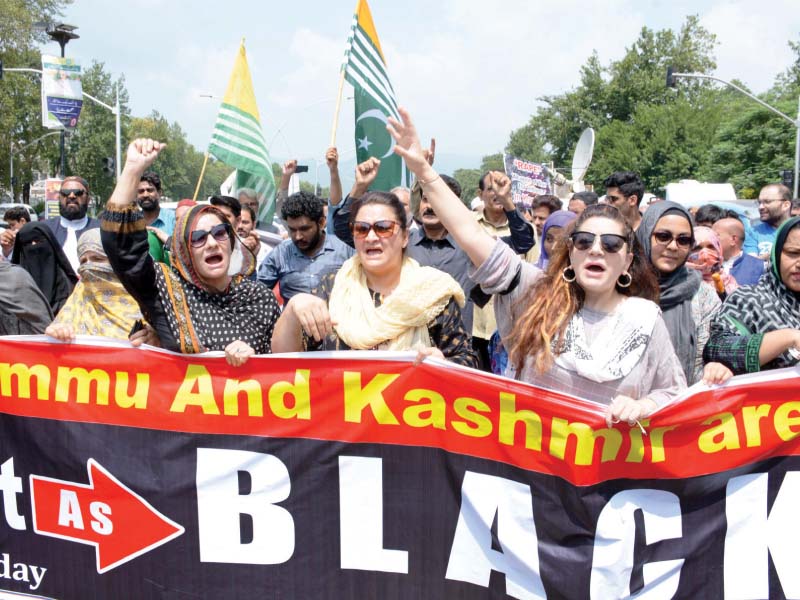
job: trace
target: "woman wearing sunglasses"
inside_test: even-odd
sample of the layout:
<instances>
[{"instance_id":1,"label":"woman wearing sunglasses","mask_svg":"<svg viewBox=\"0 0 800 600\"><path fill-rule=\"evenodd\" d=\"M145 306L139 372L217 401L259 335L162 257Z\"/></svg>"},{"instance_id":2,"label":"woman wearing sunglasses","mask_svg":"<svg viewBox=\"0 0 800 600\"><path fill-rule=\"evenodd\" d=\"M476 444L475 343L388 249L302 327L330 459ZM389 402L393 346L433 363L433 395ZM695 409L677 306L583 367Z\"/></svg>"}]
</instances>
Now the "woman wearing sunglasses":
<instances>
[{"instance_id":1,"label":"woman wearing sunglasses","mask_svg":"<svg viewBox=\"0 0 800 600\"><path fill-rule=\"evenodd\" d=\"M197 205L177 219L170 247L171 267L150 258L144 218L136 203L136 190L142 174L155 160L164 145L150 139L137 139L129 146L125 166L101 220L102 242L114 271L137 302L144 316L158 334L162 347L182 353L197 353L207 351L224 351L228 362L235 367L244 364L251 355L269 353L272 332L279 310L274 296L268 288L245 278L254 269L254 256L242 247L243 264L231 266L231 255L239 241L223 213L213 206Z\"/></svg>"},{"instance_id":2,"label":"woman wearing sunglasses","mask_svg":"<svg viewBox=\"0 0 800 600\"><path fill-rule=\"evenodd\" d=\"M415 174L437 215L478 268L472 277L495 298L498 327L518 379L607 405L605 416L608 425L621 419L633 424L668 402L687 384L670 342L657 305L650 300L657 297L657 287L652 273L635 244L632 230L616 208L606 205L589 206L567 230L568 241L555 246L546 272L523 261L501 242L494 240L480 228L466 207L449 190L426 160L414 126L405 110L400 110L404 123L390 119L389 129L396 142L395 150ZM502 195L510 193L510 181L499 173L492 182Z\"/></svg>"},{"instance_id":3,"label":"woman wearing sunglasses","mask_svg":"<svg viewBox=\"0 0 800 600\"><path fill-rule=\"evenodd\" d=\"M297 294L289 301L275 327L272 350L279 352L310 350L378 349L383 350L418 350L418 360L431 355L469 366L476 366L470 336L463 327L460 308L464 305L465 297L460 285L448 274L430 267L423 267L404 253L409 240L404 206L393 193L371 192L353 203L350 220L356 254L345 262L337 273L325 276L313 294Z\"/></svg>"},{"instance_id":4,"label":"woman wearing sunglasses","mask_svg":"<svg viewBox=\"0 0 800 600\"><path fill-rule=\"evenodd\" d=\"M708 339L711 320L720 307L720 300L713 288L702 284L702 277L698 272L687 267L686 263L695 242L691 216L685 208L671 201L663 201L651 205L644 214L636 235L658 276L659 290L659 305L677 356L689 385L700 380L717 383L728 378L733 374L718 362L703 366L703 350Z\"/></svg>"}]
</instances>

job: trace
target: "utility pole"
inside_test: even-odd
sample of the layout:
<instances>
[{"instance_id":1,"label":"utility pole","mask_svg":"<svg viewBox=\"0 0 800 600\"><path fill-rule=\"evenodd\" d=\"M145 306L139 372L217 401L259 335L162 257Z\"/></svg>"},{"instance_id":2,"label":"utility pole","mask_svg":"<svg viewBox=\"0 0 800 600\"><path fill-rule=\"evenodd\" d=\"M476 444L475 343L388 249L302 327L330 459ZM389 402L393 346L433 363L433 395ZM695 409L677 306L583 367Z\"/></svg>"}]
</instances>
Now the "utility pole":
<instances>
[{"instance_id":1,"label":"utility pole","mask_svg":"<svg viewBox=\"0 0 800 600\"><path fill-rule=\"evenodd\" d=\"M61 23L53 26L46 31L47 35L53 40L59 43L61 51L61 58L65 58L65 48L68 42L73 39L78 39L80 36L73 31L78 27ZM63 180L66 174L66 167L65 144L66 131L65 128L61 130L60 143L60 176Z\"/></svg>"}]
</instances>

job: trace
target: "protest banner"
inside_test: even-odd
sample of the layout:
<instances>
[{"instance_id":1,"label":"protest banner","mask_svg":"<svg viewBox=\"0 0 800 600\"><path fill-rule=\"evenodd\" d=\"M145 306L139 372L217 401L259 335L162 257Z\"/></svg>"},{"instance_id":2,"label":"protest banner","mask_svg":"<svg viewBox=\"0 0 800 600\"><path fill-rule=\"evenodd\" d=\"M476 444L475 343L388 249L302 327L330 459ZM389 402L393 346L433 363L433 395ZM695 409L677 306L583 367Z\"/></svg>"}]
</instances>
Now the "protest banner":
<instances>
[{"instance_id":1,"label":"protest banner","mask_svg":"<svg viewBox=\"0 0 800 600\"><path fill-rule=\"evenodd\" d=\"M334 353L256 357L240 368L229 367L221 355L182 356L160 351L82 343L54 345L41 338L0 338L0 590L48 598L482 598L503 596L521 598L756 598L800 596L800 571L795 566L800 490L798 370L789 369L736 378L721 388L698 387L639 427L604 425L603 406L465 368L427 363L414 367L409 357L386 353Z\"/></svg>"},{"instance_id":2,"label":"protest banner","mask_svg":"<svg viewBox=\"0 0 800 600\"><path fill-rule=\"evenodd\" d=\"M42 55L42 77L41 84L42 106L42 125L49 129L71 129L76 127L82 106L81 68L76 59Z\"/></svg>"},{"instance_id":3,"label":"protest banner","mask_svg":"<svg viewBox=\"0 0 800 600\"><path fill-rule=\"evenodd\" d=\"M506 175L511 179L512 200L519 208L530 209L534 198L538 195L551 193L551 184L549 175L543 165L518 158L508 154L504 154L504 163Z\"/></svg>"},{"instance_id":4,"label":"protest banner","mask_svg":"<svg viewBox=\"0 0 800 600\"><path fill-rule=\"evenodd\" d=\"M47 219L57 217L60 215L60 191L63 180L59 178L48 178L45 182L45 218Z\"/></svg>"}]
</instances>

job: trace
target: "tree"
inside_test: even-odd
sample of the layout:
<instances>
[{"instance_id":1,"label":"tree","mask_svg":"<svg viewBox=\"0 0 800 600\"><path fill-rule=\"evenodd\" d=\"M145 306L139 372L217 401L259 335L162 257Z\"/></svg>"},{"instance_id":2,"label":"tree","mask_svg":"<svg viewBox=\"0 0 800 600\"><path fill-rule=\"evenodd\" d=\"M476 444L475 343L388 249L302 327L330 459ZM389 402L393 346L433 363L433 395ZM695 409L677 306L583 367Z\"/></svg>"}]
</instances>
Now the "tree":
<instances>
[{"instance_id":1,"label":"tree","mask_svg":"<svg viewBox=\"0 0 800 600\"><path fill-rule=\"evenodd\" d=\"M456 169L453 173L453 177L458 182L462 189L461 200L468 205L477 193L480 177L483 172L478 169Z\"/></svg>"},{"instance_id":2,"label":"tree","mask_svg":"<svg viewBox=\"0 0 800 600\"><path fill-rule=\"evenodd\" d=\"M544 132L541 127L533 123L529 123L511 133L510 139L506 147L506 152L516 157L533 162L542 163L549 162L550 158L545 149L546 141Z\"/></svg>"},{"instance_id":3,"label":"tree","mask_svg":"<svg viewBox=\"0 0 800 600\"><path fill-rule=\"evenodd\" d=\"M133 139L141 137L150 138L166 143L166 147L153 165L152 170L158 173L162 181L163 194L171 200L193 197L204 158L187 140L185 134L177 122L171 123L155 110L148 117L131 119L128 138ZM211 167L213 175L205 185L218 187L224 179L216 181L217 177L223 173L222 168ZM230 168L225 173L225 178L229 174Z\"/></svg>"},{"instance_id":4,"label":"tree","mask_svg":"<svg viewBox=\"0 0 800 600\"><path fill-rule=\"evenodd\" d=\"M107 109L88 100L84 100L78 125L68 139L67 154L67 173L80 175L90 183L93 199L102 206L110 195L114 186L114 175L103 172L103 158L115 158L115 116ZM113 107L115 95L115 86L119 85L120 95L122 145L122 156L124 161L126 132L130 121L129 96L123 75L114 81L101 62L93 61L91 65L83 71L81 79L83 90Z\"/></svg>"},{"instance_id":5,"label":"tree","mask_svg":"<svg viewBox=\"0 0 800 600\"><path fill-rule=\"evenodd\" d=\"M70 4L70 0L4 0L0 12L0 59L5 67L41 68L41 58L37 46L48 40L46 33L37 23L52 21L57 16ZM0 185L6 187L9 183L9 156L11 144L23 145L48 132L41 127L39 77L34 74L8 73L0 83L0 140L5 140L0 146ZM38 165L37 150L47 147L48 139L41 144L30 148L26 152L15 153L15 173L20 183L15 191L19 190L23 181L31 181L33 168Z\"/></svg>"},{"instance_id":6,"label":"tree","mask_svg":"<svg viewBox=\"0 0 800 600\"><path fill-rule=\"evenodd\" d=\"M713 53L716 37L701 26L697 16L688 16L678 33L668 30L654 31L646 27L641 30L637 39L621 59L604 66L594 52L580 70L580 84L574 90L541 99L543 103L532 116L528 124L512 133L508 147L530 152L529 157L540 161L549 157L558 168L571 164L573 150L581 133L587 127L593 127L597 134L594 160L585 180L599 187L604 177L612 170L640 170L649 188L658 188L678 173L680 177L690 176L700 168L713 136L716 119L705 120L703 107L715 104L715 93L710 85L702 82L683 84L680 97L667 93L664 81L667 65L682 71L707 73L715 67ZM663 119L676 121L662 124Z\"/></svg>"},{"instance_id":7,"label":"tree","mask_svg":"<svg viewBox=\"0 0 800 600\"><path fill-rule=\"evenodd\" d=\"M755 198L762 186L780 181L780 171L793 167L796 128L792 127L787 121L754 103L749 101L732 119L721 126L714 139L703 174L704 178L714 181L724 181L732 183L740 197ZM797 98L792 99L771 101L771 104L786 114L792 114L797 108Z\"/></svg>"}]
</instances>

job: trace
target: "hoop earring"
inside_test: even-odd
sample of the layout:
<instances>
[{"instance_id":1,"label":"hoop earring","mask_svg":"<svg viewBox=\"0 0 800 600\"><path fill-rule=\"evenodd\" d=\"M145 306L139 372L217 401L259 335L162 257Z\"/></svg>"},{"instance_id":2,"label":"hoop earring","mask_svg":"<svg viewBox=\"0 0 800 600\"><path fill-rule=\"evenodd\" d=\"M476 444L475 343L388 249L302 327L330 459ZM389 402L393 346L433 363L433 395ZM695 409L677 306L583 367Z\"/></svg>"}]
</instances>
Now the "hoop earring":
<instances>
[{"instance_id":1,"label":"hoop earring","mask_svg":"<svg viewBox=\"0 0 800 600\"><path fill-rule=\"evenodd\" d=\"M619 276L617 281L617 285L622 288L629 288L632 283L632 276L628 272L624 272Z\"/></svg>"},{"instance_id":2,"label":"hoop earring","mask_svg":"<svg viewBox=\"0 0 800 600\"><path fill-rule=\"evenodd\" d=\"M571 265L562 270L562 277L567 283L571 283L576 281L576 275L574 270Z\"/></svg>"}]
</instances>

